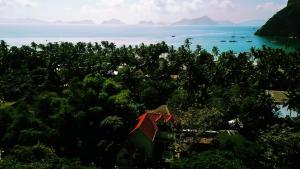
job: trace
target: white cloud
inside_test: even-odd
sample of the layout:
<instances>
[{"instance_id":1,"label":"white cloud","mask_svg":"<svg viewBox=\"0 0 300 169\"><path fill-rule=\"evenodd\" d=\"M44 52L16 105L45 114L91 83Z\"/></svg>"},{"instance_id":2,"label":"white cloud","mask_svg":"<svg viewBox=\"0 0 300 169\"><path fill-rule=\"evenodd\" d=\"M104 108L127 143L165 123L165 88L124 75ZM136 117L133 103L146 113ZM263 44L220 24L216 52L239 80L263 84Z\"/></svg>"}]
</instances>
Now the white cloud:
<instances>
[{"instance_id":1,"label":"white cloud","mask_svg":"<svg viewBox=\"0 0 300 169\"><path fill-rule=\"evenodd\" d=\"M34 0L14 0L16 4L20 5L24 7L37 7L38 6L38 2Z\"/></svg>"},{"instance_id":2,"label":"white cloud","mask_svg":"<svg viewBox=\"0 0 300 169\"><path fill-rule=\"evenodd\" d=\"M23 17L50 20L75 20L90 19L96 22L100 22L114 18L119 19L127 23L136 23L141 20L147 20L157 22L163 22L168 23L176 21L183 18L195 18L203 16L208 16L217 20L230 20L238 22L245 20L268 18L286 5L287 0L258 0L249 2L244 0L90 0L86 1L78 0L0 0L0 17L25 18Z\"/></svg>"},{"instance_id":3,"label":"white cloud","mask_svg":"<svg viewBox=\"0 0 300 169\"><path fill-rule=\"evenodd\" d=\"M189 11L192 12L196 11L200 9L209 8L220 8L224 9L233 6L232 0L212 0L207 2L206 0L150 0L146 1L140 0L136 5L137 8L144 9L160 9L160 11L165 12L172 13L185 12Z\"/></svg>"},{"instance_id":4,"label":"white cloud","mask_svg":"<svg viewBox=\"0 0 300 169\"><path fill-rule=\"evenodd\" d=\"M208 15L214 11L228 11L228 9L233 9L234 7L232 0L213 0L209 1L203 0L138 0L130 2L123 0L98 0L98 4L87 4L81 7L80 11L81 15L86 17L91 16L95 19L99 21L112 18L118 18L130 23L134 23L140 20L168 21L174 21L186 17L197 17L201 16Z\"/></svg>"},{"instance_id":5,"label":"white cloud","mask_svg":"<svg viewBox=\"0 0 300 169\"><path fill-rule=\"evenodd\" d=\"M286 6L286 5L276 3L272 2L266 2L264 3L258 4L256 7L257 10L265 10L274 11L278 11Z\"/></svg>"},{"instance_id":6,"label":"white cloud","mask_svg":"<svg viewBox=\"0 0 300 169\"><path fill-rule=\"evenodd\" d=\"M67 6L62 9L65 11L72 11L73 9L73 7L69 6Z\"/></svg>"},{"instance_id":7,"label":"white cloud","mask_svg":"<svg viewBox=\"0 0 300 169\"><path fill-rule=\"evenodd\" d=\"M34 7L38 6L38 2L34 0L0 0L0 7Z\"/></svg>"},{"instance_id":8,"label":"white cloud","mask_svg":"<svg viewBox=\"0 0 300 169\"><path fill-rule=\"evenodd\" d=\"M99 0L99 4L107 7L113 7L121 5L125 3L125 0Z\"/></svg>"},{"instance_id":9,"label":"white cloud","mask_svg":"<svg viewBox=\"0 0 300 169\"><path fill-rule=\"evenodd\" d=\"M212 4L220 8L225 9L230 9L234 8L234 6L232 0L212 0L211 3Z\"/></svg>"},{"instance_id":10,"label":"white cloud","mask_svg":"<svg viewBox=\"0 0 300 169\"><path fill-rule=\"evenodd\" d=\"M8 18L13 17L17 17L22 18L27 16L27 12L24 12L30 10L39 6L39 4L38 0L0 0L0 17L3 18L7 17Z\"/></svg>"}]
</instances>

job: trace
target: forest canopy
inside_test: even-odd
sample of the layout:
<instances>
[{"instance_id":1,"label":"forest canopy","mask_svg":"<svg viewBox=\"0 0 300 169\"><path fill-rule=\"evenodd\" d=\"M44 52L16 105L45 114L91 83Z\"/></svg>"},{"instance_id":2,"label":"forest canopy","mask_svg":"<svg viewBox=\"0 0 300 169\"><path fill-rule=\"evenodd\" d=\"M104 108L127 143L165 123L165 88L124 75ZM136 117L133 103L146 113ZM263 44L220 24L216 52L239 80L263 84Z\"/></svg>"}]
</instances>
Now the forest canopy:
<instances>
[{"instance_id":1,"label":"forest canopy","mask_svg":"<svg viewBox=\"0 0 300 169\"><path fill-rule=\"evenodd\" d=\"M117 46L110 42L93 43L56 43L24 45L20 47L9 46L2 40L0 44L0 149L4 151L4 160L0 160L0 168L11 168L15 166L22 168L91 168L98 166L105 168L111 168L117 163L117 155L126 142L129 132L136 123L136 118L146 110L154 109L162 105L168 105L182 120L182 126L192 127L201 130L223 130L230 129L228 122L233 119L239 119L244 127L238 131L242 137L225 139L229 143L214 150L200 153L181 161L176 161L172 167L177 168L190 164L203 167L207 164L193 163L198 160L207 163L208 168L217 165L213 159L217 159L228 167L239 168L235 165L242 165L246 168L294 168L299 166L300 151L299 118L281 118L277 116L278 108L271 96L266 94L266 90L287 91L288 99L285 105L290 109L300 112L300 50L288 53L280 49L272 49L264 46L260 49L253 49L249 52L235 53L231 51L219 53L216 47L212 52L204 50L199 44L195 50L191 49L191 43L187 40L181 47L175 48L163 42L157 44L132 46ZM259 160L251 162L247 161L254 153Z\"/></svg>"}]
</instances>

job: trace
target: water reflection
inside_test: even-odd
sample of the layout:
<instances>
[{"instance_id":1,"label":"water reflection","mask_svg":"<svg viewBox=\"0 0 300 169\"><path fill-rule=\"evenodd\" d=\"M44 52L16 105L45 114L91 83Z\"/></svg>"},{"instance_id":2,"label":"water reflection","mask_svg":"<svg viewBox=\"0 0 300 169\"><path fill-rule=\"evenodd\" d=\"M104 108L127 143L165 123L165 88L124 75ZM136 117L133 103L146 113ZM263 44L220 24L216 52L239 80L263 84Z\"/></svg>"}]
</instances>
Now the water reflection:
<instances>
[{"instance_id":1,"label":"water reflection","mask_svg":"<svg viewBox=\"0 0 300 169\"><path fill-rule=\"evenodd\" d=\"M287 51L293 51L300 48L300 39L289 38L277 37L261 37L257 36L256 38L260 41L260 45L265 45L272 48L280 48Z\"/></svg>"}]
</instances>

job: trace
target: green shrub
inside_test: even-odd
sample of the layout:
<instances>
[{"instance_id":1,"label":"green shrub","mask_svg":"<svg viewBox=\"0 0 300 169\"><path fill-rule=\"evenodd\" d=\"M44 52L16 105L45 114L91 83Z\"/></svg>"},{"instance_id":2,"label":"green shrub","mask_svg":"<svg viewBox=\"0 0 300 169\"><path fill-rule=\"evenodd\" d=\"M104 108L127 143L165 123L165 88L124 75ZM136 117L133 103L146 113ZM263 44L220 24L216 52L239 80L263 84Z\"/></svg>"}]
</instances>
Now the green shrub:
<instances>
[{"instance_id":1,"label":"green shrub","mask_svg":"<svg viewBox=\"0 0 300 169\"><path fill-rule=\"evenodd\" d=\"M227 151L231 151L237 157L241 160L243 161L243 163L249 167L255 166L257 162L256 158L258 157L258 147L255 143L248 140L246 138L239 134L230 135L223 133L225 134L220 134L219 138L220 144L220 148ZM248 160L251 159L253 160Z\"/></svg>"},{"instance_id":2,"label":"green shrub","mask_svg":"<svg viewBox=\"0 0 300 169\"><path fill-rule=\"evenodd\" d=\"M171 164L171 168L174 169L245 169L246 167L237 159L235 157L232 152L226 151L221 151L216 150L212 151L207 151L197 154L195 154L191 157L173 161Z\"/></svg>"},{"instance_id":3,"label":"green shrub","mask_svg":"<svg viewBox=\"0 0 300 169\"><path fill-rule=\"evenodd\" d=\"M39 144L31 147L19 146L15 146L10 152L7 157L0 161L0 169L96 169L96 167L92 166L83 166L80 161L79 159L71 159L61 158L56 155L54 151L54 149Z\"/></svg>"},{"instance_id":4,"label":"green shrub","mask_svg":"<svg viewBox=\"0 0 300 169\"><path fill-rule=\"evenodd\" d=\"M20 146L18 145L13 148L10 152L9 156L11 156L9 157L18 161L26 163L27 162L34 162L44 160L48 160L57 157L53 149L51 148L49 148L43 145L41 145L40 144L30 147Z\"/></svg>"}]
</instances>

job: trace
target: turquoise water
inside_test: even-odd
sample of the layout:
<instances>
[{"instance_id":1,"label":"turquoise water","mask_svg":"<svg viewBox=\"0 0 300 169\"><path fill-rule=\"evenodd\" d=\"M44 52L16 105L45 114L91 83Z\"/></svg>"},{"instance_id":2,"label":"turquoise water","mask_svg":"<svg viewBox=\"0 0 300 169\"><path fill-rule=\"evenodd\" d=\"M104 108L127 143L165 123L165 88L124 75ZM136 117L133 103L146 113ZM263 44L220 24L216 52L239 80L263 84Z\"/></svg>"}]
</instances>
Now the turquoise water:
<instances>
[{"instance_id":1,"label":"turquoise water","mask_svg":"<svg viewBox=\"0 0 300 169\"><path fill-rule=\"evenodd\" d=\"M211 50L213 46L217 46L222 51L232 50L236 52L240 52L249 51L251 47L259 48L263 45L275 48L287 48L296 46L300 47L300 42L292 39L268 39L256 36L253 34L259 27L223 26L139 26L135 25L117 26L89 25L24 25L4 24L0 26L0 39L5 41L10 45L14 45L19 46L29 44L33 41L37 43L58 42L62 41L73 42L93 42L108 41L116 43L118 45L136 45L142 43L149 44L164 41L176 47L182 45L185 39L190 38L194 48L198 44L209 51Z\"/></svg>"},{"instance_id":2,"label":"turquoise water","mask_svg":"<svg viewBox=\"0 0 300 169\"><path fill-rule=\"evenodd\" d=\"M281 105L279 107L278 105L279 111L279 117L283 117L283 118L288 116L291 117L298 117L298 113L296 111L290 110L288 108Z\"/></svg>"}]
</instances>

